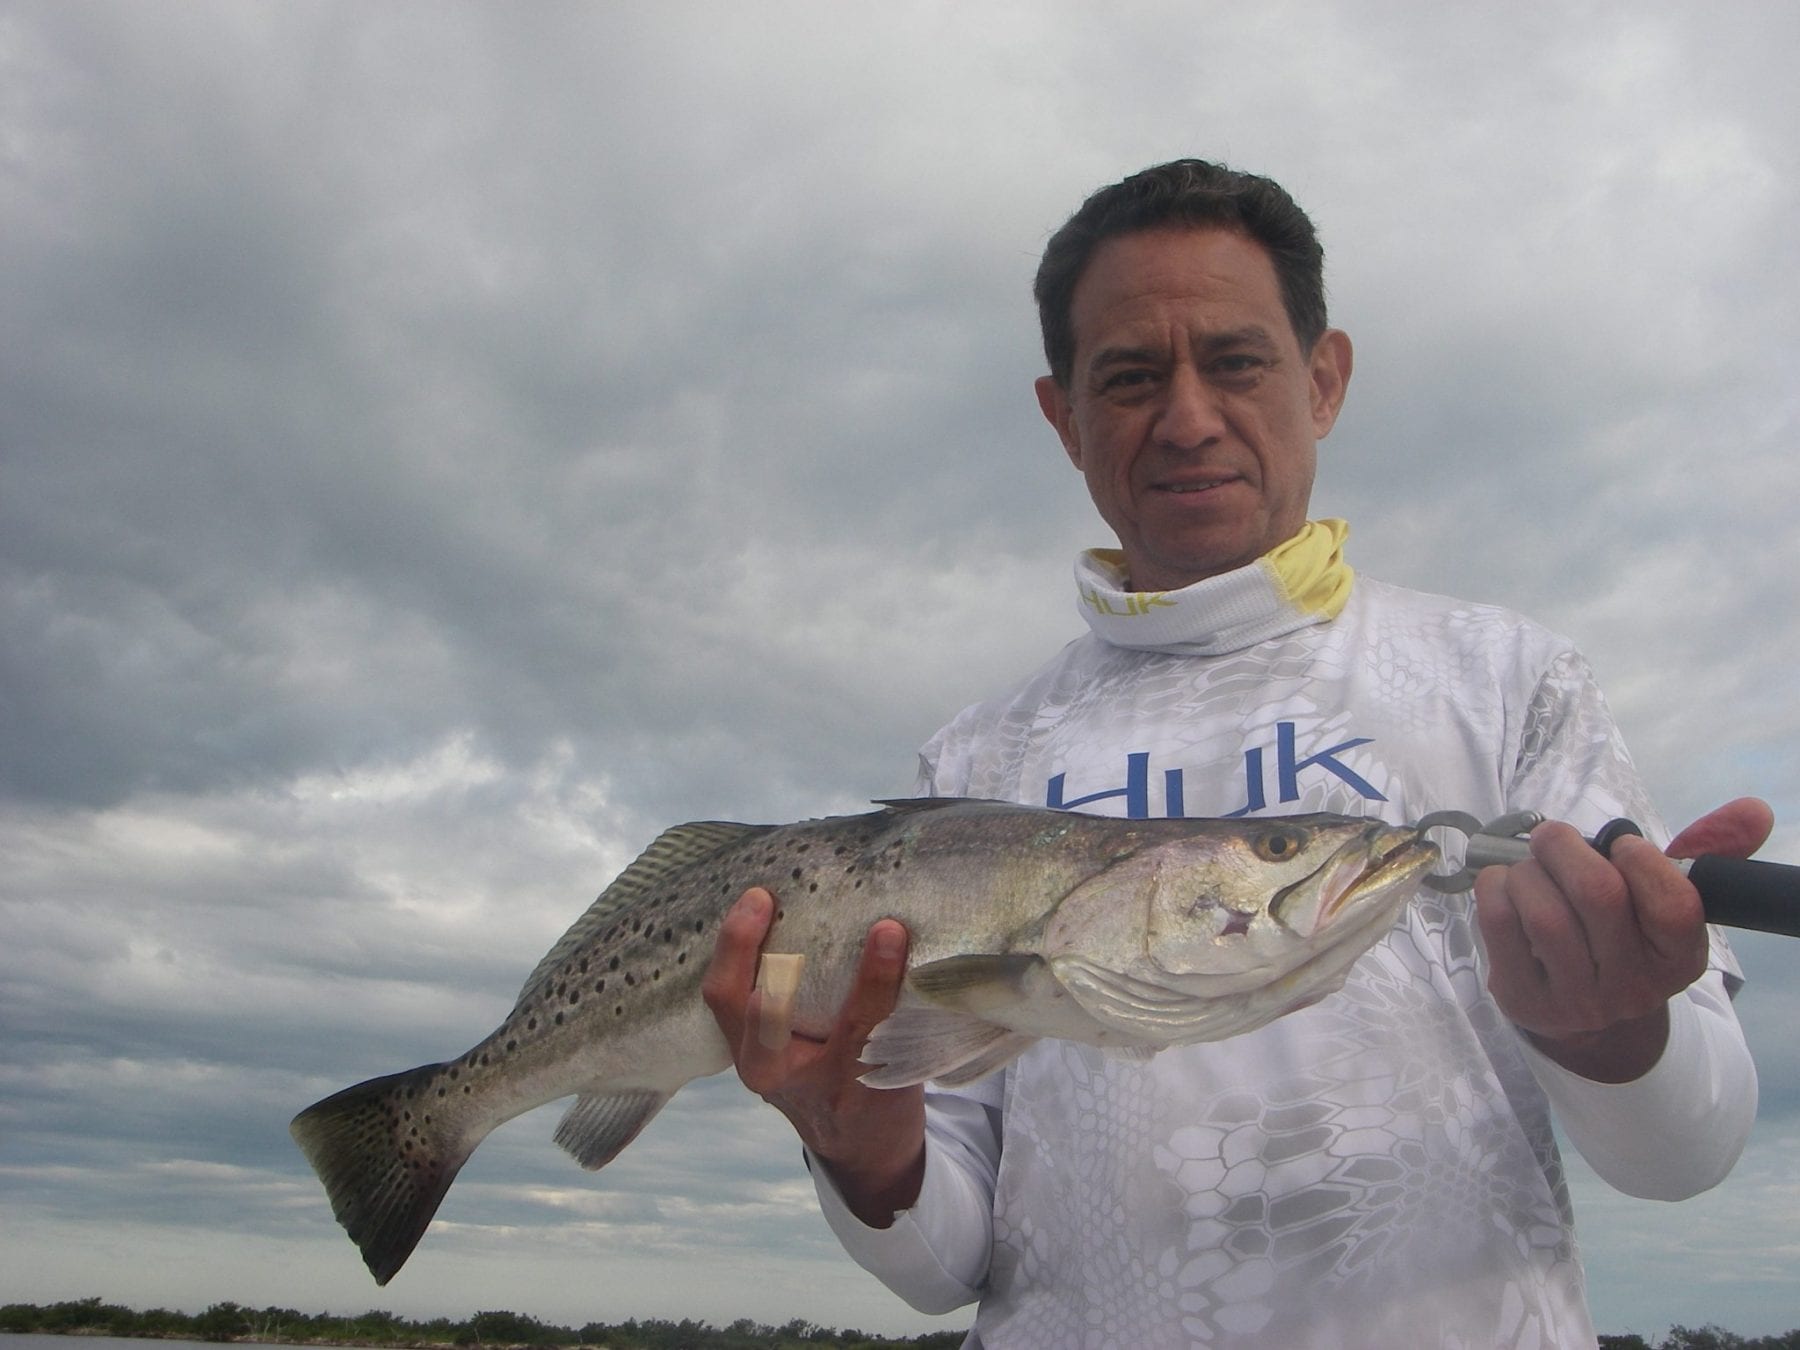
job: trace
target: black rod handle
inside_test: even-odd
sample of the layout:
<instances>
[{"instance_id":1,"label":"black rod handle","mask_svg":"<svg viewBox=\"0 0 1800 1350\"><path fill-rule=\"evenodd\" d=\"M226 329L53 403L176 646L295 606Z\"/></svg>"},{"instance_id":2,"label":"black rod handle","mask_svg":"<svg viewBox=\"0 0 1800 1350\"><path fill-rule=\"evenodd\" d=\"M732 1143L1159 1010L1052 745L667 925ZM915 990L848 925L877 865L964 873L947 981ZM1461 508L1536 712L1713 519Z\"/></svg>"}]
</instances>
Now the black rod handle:
<instances>
[{"instance_id":1,"label":"black rod handle","mask_svg":"<svg viewBox=\"0 0 1800 1350\"><path fill-rule=\"evenodd\" d=\"M1681 864L1699 894L1709 923L1800 937L1800 867L1753 859L1741 859L1717 855L1702 855ZM1616 839L1627 834L1641 834L1641 830L1628 819L1610 821L1591 842L1605 856Z\"/></svg>"},{"instance_id":2,"label":"black rod handle","mask_svg":"<svg viewBox=\"0 0 1800 1350\"><path fill-rule=\"evenodd\" d=\"M1753 859L1742 859L1713 855L1703 855L1692 860L1687 876L1699 892L1707 919L1711 923L1790 936L1800 936L1800 867Z\"/></svg>"}]
</instances>

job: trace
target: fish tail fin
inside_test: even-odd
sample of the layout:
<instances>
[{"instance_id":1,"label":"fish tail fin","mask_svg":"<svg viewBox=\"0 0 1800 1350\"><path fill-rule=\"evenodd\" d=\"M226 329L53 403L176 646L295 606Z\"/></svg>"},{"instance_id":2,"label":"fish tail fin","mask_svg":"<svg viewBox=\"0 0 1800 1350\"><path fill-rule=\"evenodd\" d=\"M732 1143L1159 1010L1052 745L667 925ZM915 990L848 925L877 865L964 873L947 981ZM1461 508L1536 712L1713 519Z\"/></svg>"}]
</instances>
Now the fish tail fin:
<instances>
[{"instance_id":1,"label":"fish tail fin","mask_svg":"<svg viewBox=\"0 0 1800 1350\"><path fill-rule=\"evenodd\" d=\"M458 1172L491 1126L474 1122L455 1097L446 1099L438 1087L447 1065L434 1064L356 1084L318 1102L295 1117L289 1130L323 1183L335 1216L358 1247L377 1284L384 1285L398 1272L420 1240Z\"/></svg>"}]
</instances>

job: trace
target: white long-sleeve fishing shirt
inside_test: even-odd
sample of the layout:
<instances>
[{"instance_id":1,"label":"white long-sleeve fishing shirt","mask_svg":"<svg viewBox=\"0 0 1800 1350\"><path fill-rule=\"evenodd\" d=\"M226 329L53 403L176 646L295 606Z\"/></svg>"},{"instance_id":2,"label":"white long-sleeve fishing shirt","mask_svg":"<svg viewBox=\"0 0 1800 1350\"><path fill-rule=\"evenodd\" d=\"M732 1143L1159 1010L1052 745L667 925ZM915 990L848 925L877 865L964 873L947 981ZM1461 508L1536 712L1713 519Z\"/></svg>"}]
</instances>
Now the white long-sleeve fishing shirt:
<instances>
[{"instance_id":1,"label":"white long-sleeve fishing shirt","mask_svg":"<svg viewBox=\"0 0 1800 1350\"><path fill-rule=\"evenodd\" d=\"M930 1092L924 1192L885 1230L860 1225L815 1166L824 1213L850 1254L916 1307L937 1312L980 1301L969 1346L1010 1347L1533 1347L1594 1345L1553 1119L1602 1178L1632 1195L1679 1199L1717 1183L1738 1157L1755 1113L1756 1076L1727 994L1741 978L1727 945L1715 932L1709 972L1671 1006L1670 1042L1656 1067L1630 1084L1599 1084L1565 1071L1531 1049L1489 997L1470 898L1423 894L1352 972L1343 990L1250 1034L1132 1061L1068 1042L1041 1041L1001 1073L961 1091ZM1077 563L1078 594L1092 629L1009 694L963 711L923 751L920 789L1122 815L1365 814L1400 823L1451 806L1485 819L1526 807L1590 831L1621 814L1662 831L1584 659L1565 641L1507 612L1357 578L1315 546L1160 596L1127 592L1110 556L1090 552Z\"/></svg>"}]
</instances>

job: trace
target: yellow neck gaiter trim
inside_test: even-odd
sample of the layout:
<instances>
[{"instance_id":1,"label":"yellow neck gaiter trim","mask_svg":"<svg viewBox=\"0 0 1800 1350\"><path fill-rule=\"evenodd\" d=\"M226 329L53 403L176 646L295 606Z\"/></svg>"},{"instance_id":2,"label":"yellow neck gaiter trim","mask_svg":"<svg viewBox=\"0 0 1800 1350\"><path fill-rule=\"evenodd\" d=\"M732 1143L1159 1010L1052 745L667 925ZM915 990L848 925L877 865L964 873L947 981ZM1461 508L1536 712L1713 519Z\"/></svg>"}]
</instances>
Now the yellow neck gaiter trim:
<instances>
[{"instance_id":1,"label":"yellow neck gaiter trim","mask_svg":"<svg viewBox=\"0 0 1800 1350\"><path fill-rule=\"evenodd\" d=\"M1348 602L1355 571L1342 559L1342 546L1349 530L1343 519L1329 518L1307 522L1300 532L1261 558L1289 601L1303 612L1320 614L1329 619L1335 618Z\"/></svg>"}]
</instances>

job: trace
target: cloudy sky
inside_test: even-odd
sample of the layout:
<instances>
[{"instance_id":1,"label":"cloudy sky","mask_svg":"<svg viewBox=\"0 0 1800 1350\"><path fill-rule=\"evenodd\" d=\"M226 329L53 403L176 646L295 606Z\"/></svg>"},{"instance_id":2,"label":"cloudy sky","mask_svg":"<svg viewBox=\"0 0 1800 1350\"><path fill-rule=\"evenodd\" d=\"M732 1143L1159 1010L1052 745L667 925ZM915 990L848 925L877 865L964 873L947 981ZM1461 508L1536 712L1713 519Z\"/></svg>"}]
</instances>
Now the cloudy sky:
<instances>
[{"instance_id":1,"label":"cloudy sky","mask_svg":"<svg viewBox=\"0 0 1800 1350\"><path fill-rule=\"evenodd\" d=\"M1152 161L1195 152L1275 175L1312 211L1327 244L1334 317L1358 342L1356 384L1323 457L1316 509L1352 521L1351 561L1393 580L1516 606L1586 648L1672 824L1744 792L1769 798L1782 821L1764 856L1800 861L1800 461L1797 8L1779 4L1116 3L629 5L0 0L0 1281L0 1302L87 1296L198 1309L215 1300L427 1316L505 1307L561 1322L683 1316L926 1328L836 1252L781 1121L727 1077L692 1086L612 1169L585 1175L548 1141L556 1108L514 1121L477 1153L406 1272L377 1291L285 1132L294 1111L346 1082L456 1054L492 1028L542 951L658 828L695 817L788 821L905 790L917 745L960 706L999 689L1079 631L1066 570L1076 547L1106 541L1030 394L1040 363L1027 285L1043 240L1090 189ZM1762 1071L1762 1116L1743 1163L1717 1192L1675 1208L1620 1199L1577 1168L1577 1200L1598 1323L1617 1332L1715 1321L1746 1333L1800 1327L1800 983L1788 939L1744 936L1742 1014Z\"/></svg>"}]
</instances>

